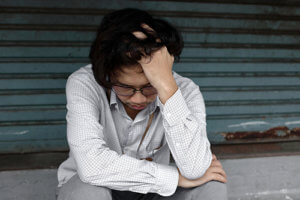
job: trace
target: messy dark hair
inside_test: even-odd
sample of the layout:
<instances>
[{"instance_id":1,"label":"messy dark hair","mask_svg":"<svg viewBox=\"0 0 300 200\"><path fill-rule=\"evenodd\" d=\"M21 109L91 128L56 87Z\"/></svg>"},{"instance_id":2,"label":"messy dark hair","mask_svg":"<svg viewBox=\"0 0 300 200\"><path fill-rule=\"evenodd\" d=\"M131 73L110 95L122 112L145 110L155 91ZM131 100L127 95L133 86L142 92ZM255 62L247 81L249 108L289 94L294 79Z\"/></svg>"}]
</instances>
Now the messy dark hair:
<instances>
[{"instance_id":1,"label":"messy dark hair","mask_svg":"<svg viewBox=\"0 0 300 200\"><path fill-rule=\"evenodd\" d=\"M113 75L116 70L122 67L127 67L138 65L138 61L144 56L151 56L152 53L164 46L166 46L170 54L174 56L176 62L178 61L183 47L183 41L181 36L177 30L167 22L163 20L153 18L148 12L139 9L127 8L110 13L105 15L98 29L97 35L91 47L89 57L91 61L93 73L96 80L99 84L107 88L111 87L110 77ZM131 34L136 31L144 33L147 37L144 39L140 39ZM155 31L143 28L145 24Z\"/></svg>"}]
</instances>

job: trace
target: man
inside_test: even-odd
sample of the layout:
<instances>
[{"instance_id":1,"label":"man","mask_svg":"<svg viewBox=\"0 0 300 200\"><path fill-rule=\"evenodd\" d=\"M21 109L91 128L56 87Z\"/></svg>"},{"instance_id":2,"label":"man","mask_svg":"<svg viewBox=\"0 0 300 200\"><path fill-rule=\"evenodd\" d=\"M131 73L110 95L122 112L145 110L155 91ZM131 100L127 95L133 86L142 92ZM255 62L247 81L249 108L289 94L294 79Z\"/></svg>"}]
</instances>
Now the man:
<instances>
[{"instance_id":1,"label":"man","mask_svg":"<svg viewBox=\"0 0 300 200\"><path fill-rule=\"evenodd\" d=\"M78 200L83 199L93 200L156 199L226 199L226 175L220 163L210 150L210 144L207 138L206 129L204 101L198 86L189 79L172 72L174 58L178 59L183 47L183 42L177 30L166 22L162 20L152 18L147 12L135 9L123 9L106 15L100 25L97 35L90 52L91 65L86 66L73 73L69 78L66 85L67 105L67 137L70 149L69 159L62 163L58 170L59 185L58 190L58 199ZM170 153L174 159L176 164L169 165Z\"/></svg>"}]
</instances>

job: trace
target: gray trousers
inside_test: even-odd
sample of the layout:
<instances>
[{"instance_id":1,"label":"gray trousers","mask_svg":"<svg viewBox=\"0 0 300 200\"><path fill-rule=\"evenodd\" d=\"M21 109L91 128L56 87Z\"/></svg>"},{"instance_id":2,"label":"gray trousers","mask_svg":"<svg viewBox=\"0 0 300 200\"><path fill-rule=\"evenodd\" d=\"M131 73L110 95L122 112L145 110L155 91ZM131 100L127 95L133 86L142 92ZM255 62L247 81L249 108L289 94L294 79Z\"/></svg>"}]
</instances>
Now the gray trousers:
<instances>
[{"instance_id":1,"label":"gray trousers","mask_svg":"<svg viewBox=\"0 0 300 200\"><path fill-rule=\"evenodd\" d=\"M176 191L172 196L166 197L161 196L157 194L152 193L144 194L136 193L128 191L119 191L113 190L103 187L95 186L82 182L78 176L79 175L74 175L71 179L60 188L57 189L57 200L227 200L227 189L226 184L214 181L209 182L205 184L194 188L188 189L178 187Z\"/></svg>"}]
</instances>

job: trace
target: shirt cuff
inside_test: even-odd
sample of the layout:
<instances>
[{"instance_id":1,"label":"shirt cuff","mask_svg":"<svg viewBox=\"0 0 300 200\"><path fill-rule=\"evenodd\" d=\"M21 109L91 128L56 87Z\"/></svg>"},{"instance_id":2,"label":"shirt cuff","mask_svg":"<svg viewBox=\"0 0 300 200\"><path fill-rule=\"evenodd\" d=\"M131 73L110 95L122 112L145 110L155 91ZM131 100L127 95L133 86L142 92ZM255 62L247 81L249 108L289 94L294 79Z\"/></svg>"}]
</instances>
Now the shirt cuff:
<instances>
[{"instance_id":1,"label":"shirt cuff","mask_svg":"<svg viewBox=\"0 0 300 200\"><path fill-rule=\"evenodd\" d=\"M162 196L170 196L175 193L176 190L178 185L179 175L178 171L176 167L167 165L157 164L158 168L157 169L157 178L155 187L153 189L155 190L151 192L153 192L157 193Z\"/></svg>"},{"instance_id":2,"label":"shirt cuff","mask_svg":"<svg viewBox=\"0 0 300 200\"><path fill-rule=\"evenodd\" d=\"M161 110L165 120L167 121L170 126L173 126L179 123L181 119L185 118L189 115L191 114L191 113L179 88L178 89L169 99L168 99L164 105L163 105L159 99L158 97L158 100L159 106Z\"/></svg>"}]
</instances>

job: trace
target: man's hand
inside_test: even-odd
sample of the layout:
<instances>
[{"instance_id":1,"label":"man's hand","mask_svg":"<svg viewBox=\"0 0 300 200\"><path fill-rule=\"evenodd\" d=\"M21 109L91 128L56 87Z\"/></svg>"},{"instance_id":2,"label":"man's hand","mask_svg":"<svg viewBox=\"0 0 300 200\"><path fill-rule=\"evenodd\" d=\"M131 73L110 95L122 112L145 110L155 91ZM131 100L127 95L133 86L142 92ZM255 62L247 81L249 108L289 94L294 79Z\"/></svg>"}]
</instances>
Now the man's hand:
<instances>
[{"instance_id":1,"label":"man's hand","mask_svg":"<svg viewBox=\"0 0 300 200\"><path fill-rule=\"evenodd\" d=\"M163 104L177 91L178 87L172 74L172 68L174 61L174 56L170 55L166 47L164 45L162 48L154 52L151 56L152 57L144 57L138 62L140 63L147 78L153 87L155 87L158 92L158 95L160 99Z\"/></svg>"},{"instance_id":2,"label":"man's hand","mask_svg":"<svg viewBox=\"0 0 300 200\"><path fill-rule=\"evenodd\" d=\"M217 159L215 155L213 153L213 158L212 162L210 166L204 175L198 179L192 180L187 179L180 174L180 171L179 174L179 179L178 186L185 188L190 188L202 185L203 184L213 180L225 183L227 182L227 177L225 172L222 167L221 163Z\"/></svg>"}]
</instances>

